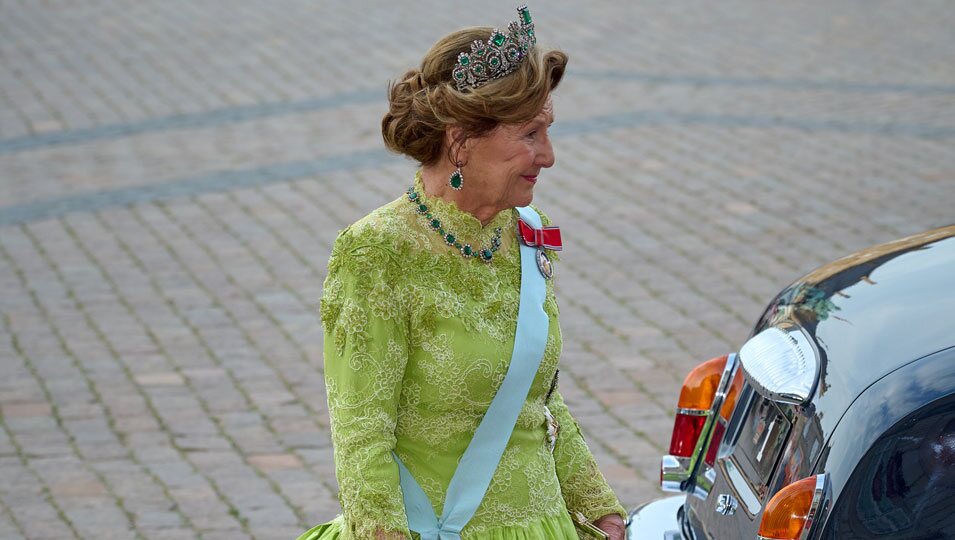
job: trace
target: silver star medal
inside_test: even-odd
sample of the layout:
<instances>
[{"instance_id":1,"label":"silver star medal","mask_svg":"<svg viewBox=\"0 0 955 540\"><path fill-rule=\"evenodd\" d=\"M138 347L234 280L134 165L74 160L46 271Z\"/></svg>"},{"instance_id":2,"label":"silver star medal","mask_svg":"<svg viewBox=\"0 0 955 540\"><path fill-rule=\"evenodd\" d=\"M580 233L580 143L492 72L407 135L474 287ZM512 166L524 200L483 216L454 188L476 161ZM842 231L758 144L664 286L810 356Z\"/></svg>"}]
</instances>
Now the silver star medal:
<instances>
[{"instance_id":1,"label":"silver star medal","mask_svg":"<svg viewBox=\"0 0 955 540\"><path fill-rule=\"evenodd\" d=\"M545 279L552 279L553 275L553 266L551 261L542 248L538 248L536 251L536 260L538 268Z\"/></svg>"}]
</instances>

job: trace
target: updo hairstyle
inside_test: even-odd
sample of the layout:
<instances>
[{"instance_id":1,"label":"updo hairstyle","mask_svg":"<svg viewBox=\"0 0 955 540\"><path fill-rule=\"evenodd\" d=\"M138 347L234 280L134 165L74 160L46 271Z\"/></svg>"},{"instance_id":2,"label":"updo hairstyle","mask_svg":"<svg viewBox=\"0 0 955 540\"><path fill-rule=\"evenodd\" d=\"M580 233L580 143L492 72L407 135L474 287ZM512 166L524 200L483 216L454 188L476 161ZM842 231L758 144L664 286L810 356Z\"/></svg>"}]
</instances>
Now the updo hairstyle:
<instances>
[{"instance_id":1,"label":"updo hairstyle","mask_svg":"<svg viewBox=\"0 0 955 540\"><path fill-rule=\"evenodd\" d=\"M550 93L557 87L563 76L568 58L562 51L544 50L538 46L533 46L515 71L475 89L458 90L451 77L459 52L470 52L470 43L475 40L486 41L494 30L490 27L472 27L453 32L440 40L426 54L419 69L411 69L403 77L389 86L389 110L382 119L382 136L388 149L408 156L427 166L436 164L441 157L446 129L451 126L461 127L466 137L481 137L501 124L518 124L530 121L542 110Z\"/></svg>"}]
</instances>

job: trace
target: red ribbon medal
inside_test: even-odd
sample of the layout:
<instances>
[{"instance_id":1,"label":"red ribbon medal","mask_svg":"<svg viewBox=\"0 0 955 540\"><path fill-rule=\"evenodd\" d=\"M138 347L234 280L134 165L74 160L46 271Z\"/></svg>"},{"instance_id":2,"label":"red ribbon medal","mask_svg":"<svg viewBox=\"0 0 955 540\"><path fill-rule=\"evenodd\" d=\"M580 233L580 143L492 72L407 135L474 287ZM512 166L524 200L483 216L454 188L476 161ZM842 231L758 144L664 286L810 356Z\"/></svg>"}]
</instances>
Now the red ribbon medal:
<instances>
[{"instance_id":1,"label":"red ribbon medal","mask_svg":"<svg viewBox=\"0 0 955 540\"><path fill-rule=\"evenodd\" d=\"M537 248L536 258L538 267L542 275L547 279L553 278L553 267L551 262L544 250L547 249L559 252L562 248L561 236L559 227L554 226L538 228L535 228L522 220L518 220L518 230L519 236L523 243L528 246Z\"/></svg>"}]
</instances>

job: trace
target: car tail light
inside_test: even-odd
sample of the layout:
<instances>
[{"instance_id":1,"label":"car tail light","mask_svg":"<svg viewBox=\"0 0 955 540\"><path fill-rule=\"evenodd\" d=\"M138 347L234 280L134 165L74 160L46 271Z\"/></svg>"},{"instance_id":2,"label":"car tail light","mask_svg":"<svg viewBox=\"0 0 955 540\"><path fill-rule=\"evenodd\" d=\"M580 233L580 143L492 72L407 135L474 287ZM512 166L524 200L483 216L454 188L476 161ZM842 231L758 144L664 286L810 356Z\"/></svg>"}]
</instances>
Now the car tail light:
<instances>
[{"instance_id":1,"label":"car tail light","mask_svg":"<svg viewBox=\"0 0 955 540\"><path fill-rule=\"evenodd\" d=\"M705 425L707 416L715 398L719 384L728 356L722 356L702 363L692 370L685 378L679 398L669 450L670 455L678 457L689 457L693 455Z\"/></svg>"},{"instance_id":2,"label":"car tail light","mask_svg":"<svg viewBox=\"0 0 955 540\"><path fill-rule=\"evenodd\" d=\"M695 367L685 378L678 401L668 454L661 459L660 485L663 490L677 492L696 490L703 485L692 481L705 456L711 454L706 445L717 427L725 431L725 422L720 415L726 398L739 366L736 353L710 359ZM733 405L726 408L728 417L732 415ZM738 399L734 393L732 400ZM719 419L724 425L719 427Z\"/></svg>"},{"instance_id":3,"label":"car tail light","mask_svg":"<svg viewBox=\"0 0 955 540\"><path fill-rule=\"evenodd\" d=\"M757 537L764 540L797 540L805 537L805 533L809 531L816 519L827 493L826 474L821 474L808 477L788 485L774 495L764 509Z\"/></svg>"},{"instance_id":4,"label":"car tail light","mask_svg":"<svg viewBox=\"0 0 955 540\"><path fill-rule=\"evenodd\" d=\"M810 399L820 372L820 363L816 352L810 340L797 326L777 326L764 330L746 342L740 350L739 357L749 382L760 394L774 401L798 405L805 403Z\"/></svg>"}]
</instances>

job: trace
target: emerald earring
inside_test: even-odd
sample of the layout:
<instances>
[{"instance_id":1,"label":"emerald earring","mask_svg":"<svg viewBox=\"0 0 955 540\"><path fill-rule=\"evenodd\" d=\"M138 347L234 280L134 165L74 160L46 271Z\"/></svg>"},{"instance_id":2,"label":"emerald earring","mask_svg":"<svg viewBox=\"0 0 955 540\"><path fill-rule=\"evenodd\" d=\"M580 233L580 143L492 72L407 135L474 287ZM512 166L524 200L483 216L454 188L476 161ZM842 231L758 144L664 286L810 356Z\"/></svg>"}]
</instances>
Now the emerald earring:
<instances>
[{"instance_id":1,"label":"emerald earring","mask_svg":"<svg viewBox=\"0 0 955 540\"><path fill-rule=\"evenodd\" d=\"M464 181L463 175L461 169L462 162L456 162L456 169L449 177L449 184L451 188L457 191L462 189Z\"/></svg>"}]
</instances>

